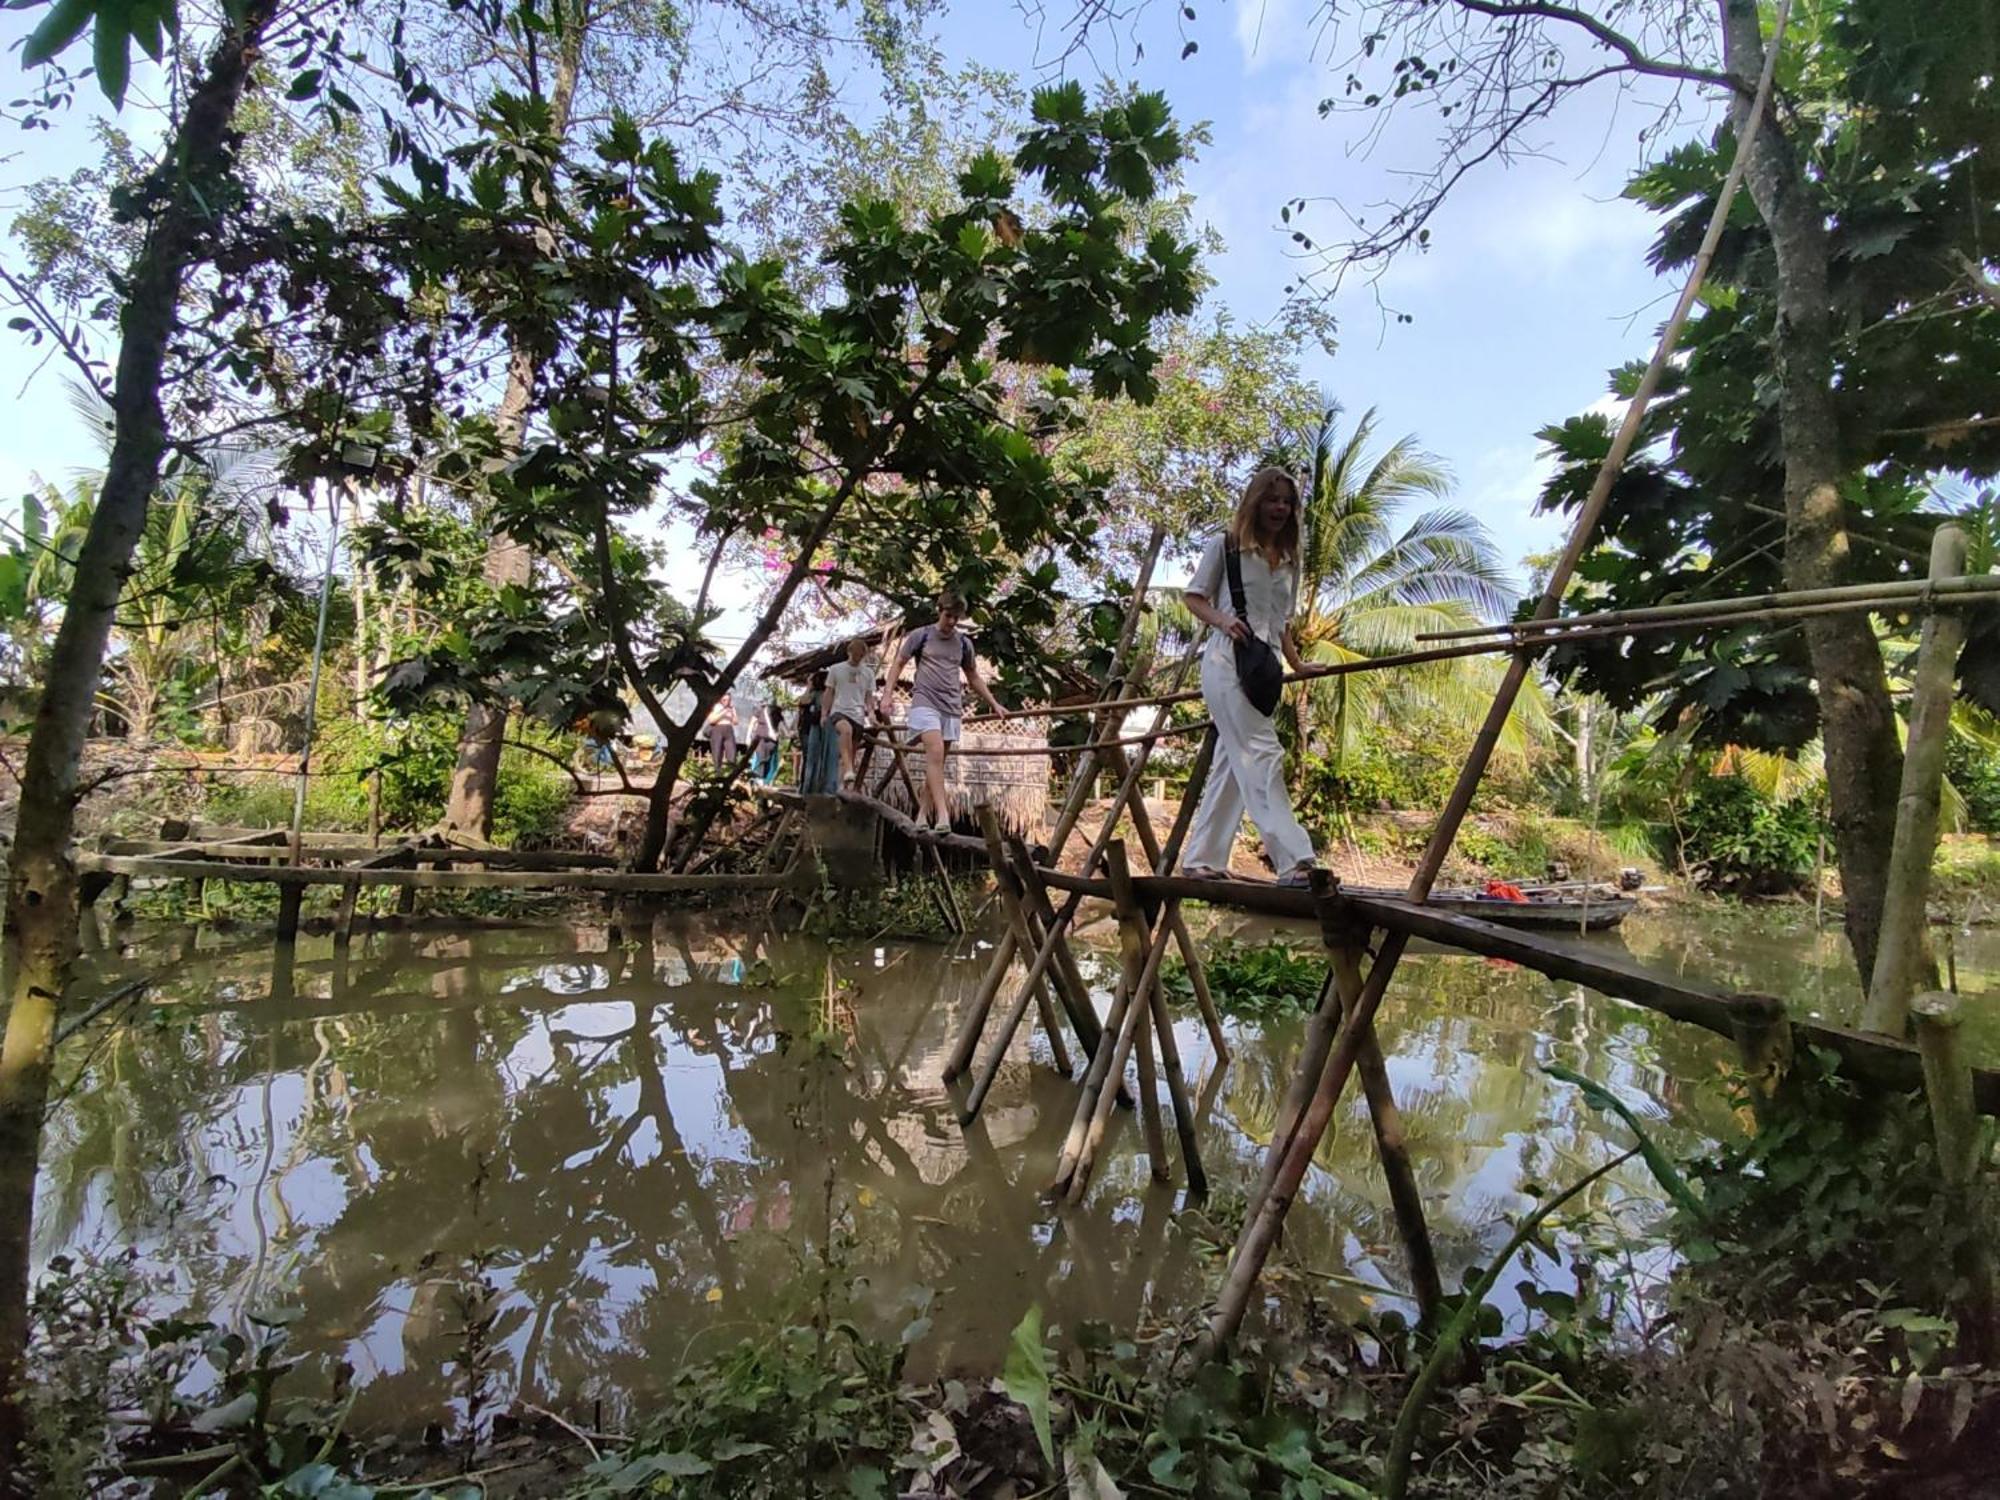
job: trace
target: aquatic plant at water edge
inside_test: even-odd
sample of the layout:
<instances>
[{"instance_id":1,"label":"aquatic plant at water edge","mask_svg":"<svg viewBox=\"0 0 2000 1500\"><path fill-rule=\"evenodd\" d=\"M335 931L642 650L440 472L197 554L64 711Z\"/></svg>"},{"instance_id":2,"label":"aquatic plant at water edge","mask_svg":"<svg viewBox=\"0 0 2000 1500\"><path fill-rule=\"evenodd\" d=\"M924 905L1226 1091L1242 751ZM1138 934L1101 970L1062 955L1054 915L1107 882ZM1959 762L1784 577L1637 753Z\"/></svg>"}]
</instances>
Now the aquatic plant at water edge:
<instances>
[{"instance_id":1,"label":"aquatic plant at water edge","mask_svg":"<svg viewBox=\"0 0 2000 1500\"><path fill-rule=\"evenodd\" d=\"M1324 961L1312 952L1280 942L1259 943L1232 939L1212 945L1204 955L1207 978L1219 1012L1244 1020L1274 1020L1309 1012L1315 1007L1326 972ZM1185 967L1177 959L1166 967L1163 980L1171 1001L1177 1005L1193 1005L1193 991Z\"/></svg>"}]
</instances>

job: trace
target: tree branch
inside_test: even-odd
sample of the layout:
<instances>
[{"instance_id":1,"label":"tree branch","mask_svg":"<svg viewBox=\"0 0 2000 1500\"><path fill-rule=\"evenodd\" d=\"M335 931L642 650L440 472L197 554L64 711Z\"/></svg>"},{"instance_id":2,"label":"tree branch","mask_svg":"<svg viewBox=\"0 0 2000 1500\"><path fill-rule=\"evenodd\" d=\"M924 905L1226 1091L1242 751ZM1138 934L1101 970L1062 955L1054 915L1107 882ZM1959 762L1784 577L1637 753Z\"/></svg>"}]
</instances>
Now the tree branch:
<instances>
[{"instance_id":1,"label":"tree branch","mask_svg":"<svg viewBox=\"0 0 2000 1500\"><path fill-rule=\"evenodd\" d=\"M1726 72L1673 63L1648 56L1634 41L1599 19L1573 7L1540 0L1452 0L1461 9L1500 19L1546 19L1578 27L1607 49L1624 58L1624 70L1754 94L1754 88Z\"/></svg>"}]
</instances>

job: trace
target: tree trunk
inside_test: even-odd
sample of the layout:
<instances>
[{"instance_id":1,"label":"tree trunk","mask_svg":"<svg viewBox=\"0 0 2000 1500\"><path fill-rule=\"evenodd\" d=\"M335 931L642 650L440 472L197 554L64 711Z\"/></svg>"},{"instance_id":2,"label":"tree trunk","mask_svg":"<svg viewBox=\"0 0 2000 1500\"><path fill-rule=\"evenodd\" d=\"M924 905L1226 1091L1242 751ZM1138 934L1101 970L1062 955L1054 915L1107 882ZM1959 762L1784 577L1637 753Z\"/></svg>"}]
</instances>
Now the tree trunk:
<instances>
[{"instance_id":1,"label":"tree trunk","mask_svg":"<svg viewBox=\"0 0 2000 1500\"><path fill-rule=\"evenodd\" d=\"M1828 239L1822 207L1780 122L1772 119L1757 134L1745 179L1772 242L1777 269L1775 339L1786 514L1785 578L1790 589L1820 588L1846 582L1851 546L1839 490L1843 471L1832 383L1834 365ZM1821 711L1829 805L1845 902L1845 927L1862 976L1872 975L1884 904L1903 760L1881 651L1865 614L1816 616L1804 625ZM1755 0L1720 0L1726 66L1737 79L1754 80L1763 68L1764 52ZM1741 90L1732 104L1732 123L1740 140L1752 106Z\"/></svg>"},{"instance_id":2,"label":"tree trunk","mask_svg":"<svg viewBox=\"0 0 2000 1500\"><path fill-rule=\"evenodd\" d=\"M26 1345L34 1186L60 996L76 951L78 886L71 848L81 763L115 613L160 473L168 436L160 386L186 273L199 261L213 217L228 200L237 147L230 128L259 40L277 8L276 0L251 0L218 42L163 158L160 208L128 274L112 403L114 439L105 479L74 569L72 585L44 675L44 690L27 749L9 877L0 978L10 1002L4 1044L0 1044L0 1475L16 1475L24 1428L19 1379Z\"/></svg>"},{"instance_id":3,"label":"tree trunk","mask_svg":"<svg viewBox=\"0 0 2000 1500\"><path fill-rule=\"evenodd\" d=\"M447 831L484 842L491 836L496 790L508 712L505 706L476 703L471 706L461 733L444 823ZM586 0L565 17L560 3L556 8L560 30L555 79L549 97L550 133L559 139L568 137L591 8ZM495 428L503 451L513 453L521 447L540 370L538 354L517 342L510 347L507 384L495 413ZM481 574L490 588L525 587L532 582L534 559L529 547L496 531L489 542Z\"/></svg>"},{"instance_id":4,"label":"tree trunk","mask_svg":"<svg viewBox=\"0 0 2000 1500\"><path fill-rule=\"evenodd\" d=\"M830 533L848 500L902 431L943 373L948 355L934 353L922 377L860 455L853 460L841 484L801 541L795 562L740 647L710 685L696 692L696 703L686 723L670 735L649 800L641 844L633 865L639 872L654 870L665 847L674 784L713 706L726 693L774 632L788 605L808 576L815 554ZM633 687L643 698L647 692L635 676Z\"/></svg>"}]
</instances>

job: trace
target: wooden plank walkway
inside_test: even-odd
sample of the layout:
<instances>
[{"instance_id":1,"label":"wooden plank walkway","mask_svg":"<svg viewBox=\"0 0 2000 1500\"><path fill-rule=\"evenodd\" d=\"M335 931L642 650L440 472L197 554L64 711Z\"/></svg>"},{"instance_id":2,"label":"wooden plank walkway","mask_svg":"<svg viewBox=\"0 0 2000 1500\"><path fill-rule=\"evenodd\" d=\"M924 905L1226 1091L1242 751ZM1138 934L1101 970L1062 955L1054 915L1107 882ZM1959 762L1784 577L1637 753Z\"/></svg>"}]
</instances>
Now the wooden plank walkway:
<instances>
[{"instance_id":1,"label":"wooden plank walkway","mask_svg":"<svg viewBox=\"0 0 2000 1500\"><path fill-rule=\"evenodd\" d=\"M1505 927L1400 899L1342 894L1337 898L1361 928L1375 927L1449 949L1505 960L1729 1037L1736 1037L1741 1026L1769 1019L1772 999L1701 986L1564 938ZM1923 1086L1920 1054L1914 1042L1831 1025L1811 1018L1789 1016L1789 1025L1798 1043L1831 1052L1844 1073L1881 1088L1910 1092ZM1262 882L1151 875L1132 877L1131 885L1141 900L1156 907L1170 899L1202 901L1214 906L1286 920L1317 921L1316 901L1311 890ZM906 837L972 853L984 853L981 840L924 829L896 811L854 792L842 792L842 799L868 805ZM1110 880L1036 866L1048 887L1111 905L1115 901ZM2000 1069L1974 1068L1974 1099L1982 1113L2000 1116Z\"/></svg>"},{"instance_id":2,"label":"wooden plank walkway","mask_svg":"<svg viewBox=\"0 0 2000 1500\"><path fill-rule=\"evenodd\" d=\"M245 863L226 859L84 853L78 857L78 869L85 874L272 884L280 886L381 886L430 890L478 890L583 891L619 894L650 894L774 890L788 884L790 877L782 873L733 875L644 874L615 870L566 868L537 870L451 869L417 869L386 866L300 866ZM417 860L430 861L447 851L419 847L408 851Z\"/></svg>"}]
</instances>

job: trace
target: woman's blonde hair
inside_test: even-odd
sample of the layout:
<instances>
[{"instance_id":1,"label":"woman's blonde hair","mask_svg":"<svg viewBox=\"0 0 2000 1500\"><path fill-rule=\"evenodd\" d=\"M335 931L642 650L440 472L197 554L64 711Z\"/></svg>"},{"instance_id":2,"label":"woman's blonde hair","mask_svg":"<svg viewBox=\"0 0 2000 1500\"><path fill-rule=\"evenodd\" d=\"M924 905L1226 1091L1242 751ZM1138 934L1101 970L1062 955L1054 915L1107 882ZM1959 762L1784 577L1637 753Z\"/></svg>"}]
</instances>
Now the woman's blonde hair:
<instances>
[{"instance_id":1,"label":"woman's blonde hair","mask_svg":"<svg viewBox=\"0 0 2000 1500\"><path fill-rule=\"evenodd\" d=\"M1279 563L1296 560L1301 544L1301 494L1294 476L1284 468L1273 465L1259 469L1249 480L1228 528L1229 541L1239 551L1265 551L1265 544L1257 532L1258 508L1268 492L1280 483L1289 490L1292 503L1289 517L1269 543Z\"/></svg>"}]
</instances>

